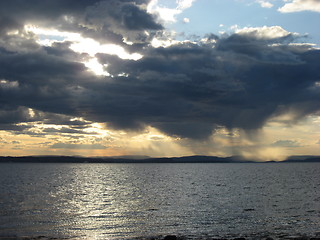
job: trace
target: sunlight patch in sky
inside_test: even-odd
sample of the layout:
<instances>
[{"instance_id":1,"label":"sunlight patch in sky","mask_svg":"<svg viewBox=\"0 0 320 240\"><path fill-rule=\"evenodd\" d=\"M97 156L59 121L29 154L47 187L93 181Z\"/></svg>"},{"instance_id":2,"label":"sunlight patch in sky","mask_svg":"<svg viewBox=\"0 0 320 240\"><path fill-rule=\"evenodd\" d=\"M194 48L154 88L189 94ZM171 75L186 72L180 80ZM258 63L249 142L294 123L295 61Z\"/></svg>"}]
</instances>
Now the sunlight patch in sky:
<instances>
[{"instance_id":1,"label":"sunlight patch in sky","mask_svg":"<svg viewBox=\"0 0 320 240\"><path fill-rule=\"evenodd\" d=\"M100 64L96 58L91 58L89 61L85 62L84 63L87 68L88 68L97 75L108 76L110 76L110 74L106 71L103 69L108 66L106 64L104 65Z\"/></svg>"},{"instance_id":2,"label":"sunlight patch in sky","mask_svg":"<svg viewBox=\"0 0 320 240\"><path fill-rule=\"evenodd\" d=\"M49 46L56 42L63 42L68 41L72 42L70 49L76 52L81 53L86 53L90 55L90 59L83 62L85 66L97 75L110 76L110 75L106 70L107 65L99 63L98 59L94 56L98 53L103 53L117 56L122 59L140 60L143 56L138 53L127 53L124 48L118 45L114 44L101 44L97 41L91 38L83 38L79 33L65 32L59 31L55 29L46 29L37 27L33 25L26 25L25 28L26 32L31 32L37 35L38 39L37 41L40 45Z\"/></svg>"}]
</instances>

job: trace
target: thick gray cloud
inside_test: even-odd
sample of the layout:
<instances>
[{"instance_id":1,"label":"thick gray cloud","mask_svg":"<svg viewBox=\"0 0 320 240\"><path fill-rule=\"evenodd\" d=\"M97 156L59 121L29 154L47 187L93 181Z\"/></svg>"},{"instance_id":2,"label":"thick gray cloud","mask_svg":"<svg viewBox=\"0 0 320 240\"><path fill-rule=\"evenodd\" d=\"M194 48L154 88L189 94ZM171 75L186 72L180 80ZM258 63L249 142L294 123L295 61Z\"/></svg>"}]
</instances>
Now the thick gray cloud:
<instances>
[{"instance_id":1,"label":"thick gray cloud","mask_svg":"<svg viewBox=\"0 0 320 240\"><path fill-rule=\"evenodd\" d=\"M107 88L121 99L110 121L117 128L137 127L139 122L149 124L162 130L168 134L194 138L208 137L217 126L224 126L228 128L241 128L247 130L261 128L271 117L282 114L289 110L295 113L294 121L309 114L319 112L319 88L313 87L320 78L318 71L320 51L313 49L304 52L303 47L296 45L273 45L252 37L244 39L240 36L234 35L220 40L213 49L211 45L182 44L166 48L149 49L144 53L145 57L138 61L125 61L104 55L100 56L101 62L109 64L110 73L116 74L122 71L129 73L129 77L118 77L108 84ZM107 99L104 95L100 107L113 111L113 98ZM128 118L122 119L121 112L126 112ZM280 39L274 39L278 44Z\"/></svg>"},{"instance_id":2,"label":"thick gray cloud","mask_svg":"<svg viewBox=\"0 0 320 240\"><path fill-rule=\"evenodd\" d=\"M156 22L154 16L146 12L146 5L150 0L89 0L54 0L56 1L46 0L42 1L38 0L23 1L15 0L9 1L5 0L0 2L0 23L1 31L12 29L20 29L25 24L35 24L44 27L53 27L63 31L78 32L87 37L91 37L102 42L108 42L121 44L129 49L137 45L131 46L126 44L123 39L130 41L136 44L145 44L149 42L150 38L143 31L151 31L162 30L162 26Z\"/></svg>"},{"instance_id":3,"label":"thick gray cloud","mask_svg":"<svg viewBox=\"0 0 320 240\"><path fill-rule=\"evenodd\" d=\"M53 1L49 0L31 0L27 1L15 0L5 0L0 2L0 15L7 19L11 19L17 22L25 23L46 21L47 24L55 20L66 16L72 18L81 18L87 13L88 9L106 5L106 9L101 9L109 12L104 16L100 17L109 17L111 10L113 10L115 16L119 18L122 13L127 11L120 9L124 6L132 7L133 11L126 15L132 15L132 20L136 20L133 15L139 15L139 17L143 16L150 21L154 20L142 12L144 12L135 6L149 3L149 0L89 0L57 0ZM148 24L154 26L146 21L142 25ZM141 19L137 19L136 23L140 23ZM89 21L90 17L85 15ZM110 9L111 5L114 9ZM9 21L8 24L12 24Z\"/></svg>"},{"instance_id":4,"label":"thick gray cloud","mask_svg":"<svg viewBox=\"0 0 320 240\"><path fill-rule=\"evenodd\" d=\"M153 48L144 34L144 30L158 30L163 28L155 22L152 16L146 13L142 6L147 1L33 1L0 1L1 22L0 49L0 129L22 132L26 127L16 125L21 122L29 123L39 121L49 124L70 125L73 127L60 130L65 133L80 133L87 123L83 121L71 121L71 117L82 117L89 121L105 122L114 129L140 130L149 125L162 131L169 135L197 139L203 139L222 126L230 129L239 128L249 131L261 128L271 118L288 112L293 113L291 121L295 121L308 115L318 113L320 109L320 90L319 85L320 51L305 45L294 44L296 36L292 34L281 35L277 38L264 38L253 33L235 34L225 37L211 37L208 42L191 43L185 42L165 48ZM107 77L98 77L88 71L81 62L88 56L70 51L68 42L54 44L50 47L39 46L32 34L27 34L21 27L29 21L43 21L44 25L77 31L98 39L108 36L113 36L113 40L122 45L124 36L138 44L144 57L137 61L121 59L115 56L104 54L97 55L100 62L108 65L107 70L113 76ZM21 32L16 35L7 34L10 29L17 29ZM73 16L75 20L65 19L65 15ZM43 129L49 134L54 129ZM33 114L28 108L34 109Z\"/></svg>"}]
</instances>

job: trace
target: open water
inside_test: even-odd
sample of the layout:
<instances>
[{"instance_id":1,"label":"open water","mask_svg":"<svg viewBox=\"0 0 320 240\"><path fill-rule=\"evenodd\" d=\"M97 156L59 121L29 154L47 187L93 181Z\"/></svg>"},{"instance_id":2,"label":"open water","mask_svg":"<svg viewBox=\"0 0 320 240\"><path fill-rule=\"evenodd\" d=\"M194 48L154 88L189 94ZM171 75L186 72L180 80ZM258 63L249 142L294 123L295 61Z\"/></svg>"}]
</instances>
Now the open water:
<instances>
[{"instance_id":1,"label":"open water","mask_svg":"<svg viewBox=\"0 0 320 240\"><path fill-rule=\"evenodd\" d=\"M157 237L173 234L191 239L206 239L210 237L222 237L226 238L241 237L260 239L268 236L276 239L294 236L320 236L320 163L312 163L220 164L85 164L71 164L1 163L0 168L0 236L42 236L62 238L89 239L124 239Z\"/></svg>"}]
</instances>

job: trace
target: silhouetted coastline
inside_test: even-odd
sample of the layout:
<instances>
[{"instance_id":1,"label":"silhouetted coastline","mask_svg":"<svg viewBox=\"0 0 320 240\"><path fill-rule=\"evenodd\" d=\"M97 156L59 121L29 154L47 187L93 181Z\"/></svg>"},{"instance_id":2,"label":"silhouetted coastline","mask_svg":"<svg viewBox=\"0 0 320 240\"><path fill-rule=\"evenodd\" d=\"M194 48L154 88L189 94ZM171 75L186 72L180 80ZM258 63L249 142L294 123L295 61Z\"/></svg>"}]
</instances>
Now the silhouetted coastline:
<instances>
[{"instance_id":1,"label":"silhouetted coastline","mask_svg":"<svg viewBox=\"0 0 320 240\"><path fill-rule=\"evenodd\" d=\"M287 163L316 162L320 162L320 156L292 156L283 161L268 161L248 160L238 156L227 157L207 156L197 156L169 157L155 158L145 157L141 158L129 157L90 157L68 156L15 156L17 157L9 156L0 156L0 163L7 162L18 163Z\"/></svg>"}]
</instances>

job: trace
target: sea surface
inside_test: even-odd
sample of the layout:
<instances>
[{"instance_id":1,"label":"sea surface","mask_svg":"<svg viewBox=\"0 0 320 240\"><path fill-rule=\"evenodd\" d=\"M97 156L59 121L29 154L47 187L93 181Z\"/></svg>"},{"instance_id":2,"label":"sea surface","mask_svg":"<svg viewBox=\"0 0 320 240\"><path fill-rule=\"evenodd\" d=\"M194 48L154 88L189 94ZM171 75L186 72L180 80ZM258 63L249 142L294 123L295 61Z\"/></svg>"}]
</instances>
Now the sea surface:
<instances>
[{"instance_id":1,"label":"sea surface","mask_svg":"<svg viewBox=\"0 0 320 240\"><path fill-rule=\"evenodd\" d=\"M9 236L43 236L61 238L86 239L139 239L163 236L172 234L190 239L227 238L242 237L254 239L261 239L268 236L275 239L296 236L320 236L320 163L257 163L219 164L215 163L203 164L103 164L85 163L81 164L55 163L0 163L0 237Z\"/></svg>"}]
</instances>

